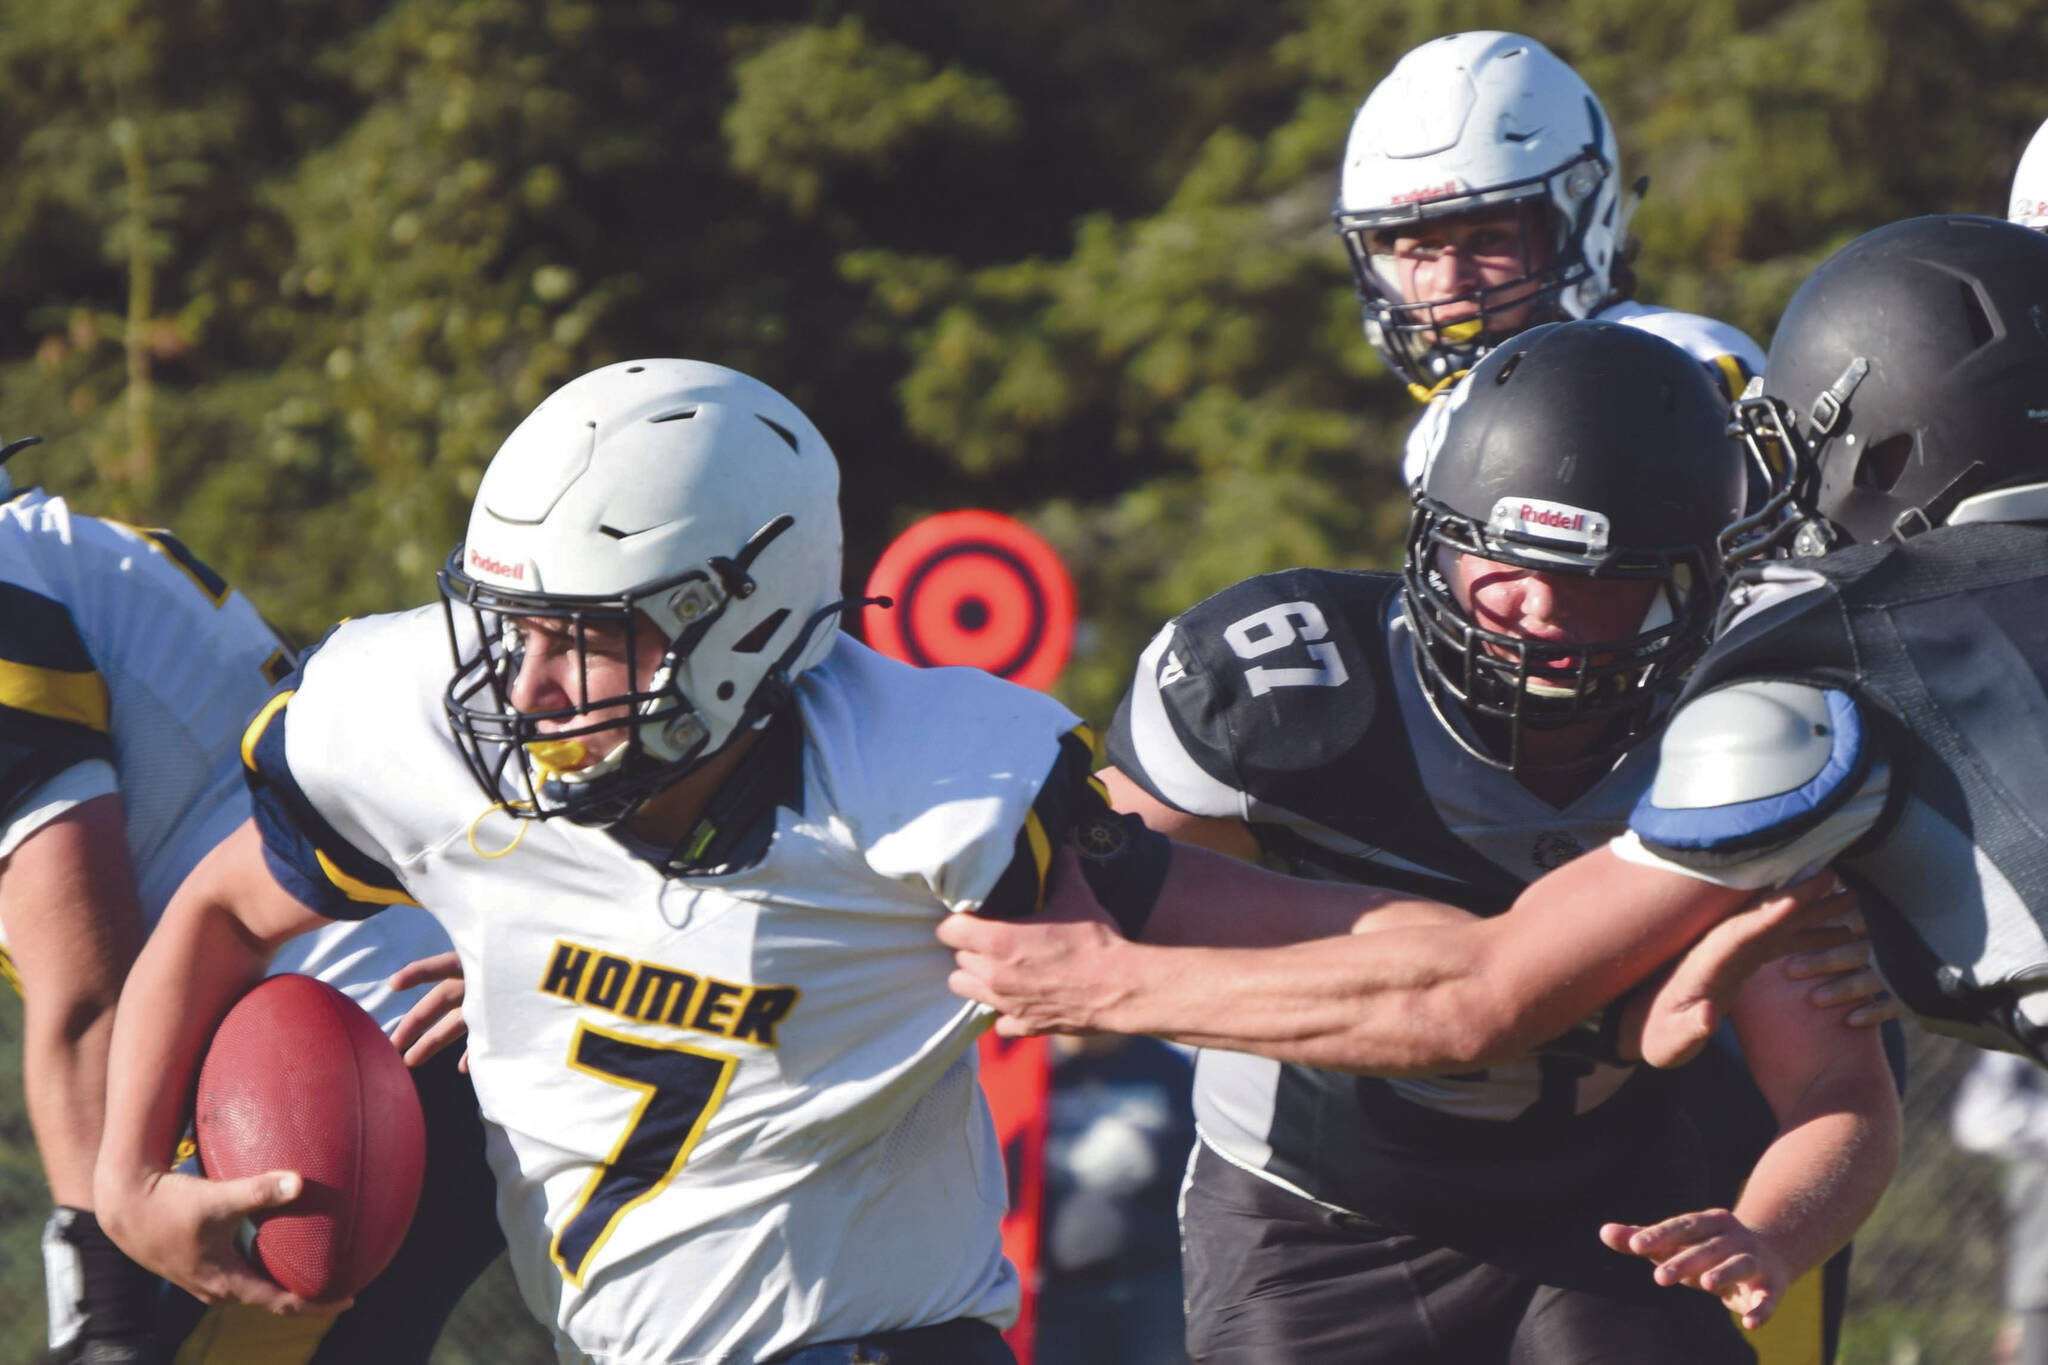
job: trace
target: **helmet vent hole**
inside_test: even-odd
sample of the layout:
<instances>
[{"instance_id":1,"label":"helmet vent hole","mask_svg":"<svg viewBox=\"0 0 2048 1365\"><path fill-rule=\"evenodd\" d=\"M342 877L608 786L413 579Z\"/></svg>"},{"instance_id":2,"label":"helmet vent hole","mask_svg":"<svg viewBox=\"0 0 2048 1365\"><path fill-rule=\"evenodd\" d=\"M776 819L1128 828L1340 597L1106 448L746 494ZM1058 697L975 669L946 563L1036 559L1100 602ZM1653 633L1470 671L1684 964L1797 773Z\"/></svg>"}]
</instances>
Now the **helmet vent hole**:
<instances>
[{"instance_id":1,"label":"helmet vent hole","mask_svg":"<svg viewBox=\"0 0 2048 1365\"><path fill-rule=\"evenodd\" d=\"M733 646L733 652L741 654L755 654L761 652L789 615L788 608L775 611L758 624Z\"/></svg>"},{"instance_id":2,"label":"helmet vent hole","mask_svg":"<svg viewBox=\"0 0 2048 1365\"><path fill-rule=\"evenodd\" d=\"M720 701L729 701L735 693L735 686L729 679L719 683L715 693Z\"/></svg>"},{"instance_id":3,"label":"helmet vent hole","mask_svg":"<svg viewBox=\"0 0 2048 1365\"><path fill-rule=\"evenodd\" d=\"M1855 487L1880 492L1889 492L1902 477L1913 450L1914 438L1910 431L1895 434L1868 446L1857 465L1853 480Z\"/></svg>"},{"instance_id":4,"label":"helmet vent hole","mask_svg":"<svg viewBox=\"0 0 2048 1365\"><path fill-rule=\"evenodd\" d=\"M644 372L645 367L638 365L628 366L627 373L639 373Z\"/></svg>"},{"instance_id":5,"label":"helmet vent hole","mask_svg":"<svg viewBox=\"0 0 2048 1365\"><path fill-rule=\"evenodd\" d=\"M1975 347L1982 347L1994 339L1995 327L1976 289L1969 282L1960 283L1964 318Z\"/></svg>"},{"instance_id":6,"label":"helmet vent hole","mask_svg":"<svg viewBox=\"0 0 2048 1365\"><path fill-rule=\"evenodd\" d=\"M698 408L693 405L647 419L652 424L691 419L697 415Z\"/></svg>"},{"instance_id":7,"label":"helmet vent hole","mask_svg":"<svg viewBox=\"0 0 2048 1365\"><path fill-rule=\"evenodd\" d=\"M1526 352L1522 351L1515 351L1505 362L1495 376L1496 385L1505 385L1521 362Z\"/></svg>"},{"instance_id":8,"label":"helmet vent hole","mask_svg":"<svg viewBox=\"0 0 2048 1365\"><path fill-rule=\"evenodd\" d=\"M756 414L758 419L786 442L794 453L801 454L797 438L794 433L787 428L764 416Z\"/></svg>"}]
</instances>

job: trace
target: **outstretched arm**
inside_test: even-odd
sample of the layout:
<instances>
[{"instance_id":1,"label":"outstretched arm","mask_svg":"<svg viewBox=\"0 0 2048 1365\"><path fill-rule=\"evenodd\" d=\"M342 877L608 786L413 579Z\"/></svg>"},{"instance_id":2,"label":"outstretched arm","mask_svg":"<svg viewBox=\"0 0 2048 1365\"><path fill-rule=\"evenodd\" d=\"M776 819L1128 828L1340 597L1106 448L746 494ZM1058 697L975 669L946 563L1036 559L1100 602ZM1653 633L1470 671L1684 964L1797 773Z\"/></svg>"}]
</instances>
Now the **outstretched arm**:
<instances>
[{"instance_id":1,"label":"outstretched arm","mask_svg":"<svg viewBox=\"0 0 2048 1365\"><path fill-rule=\"evenodd\" d=\"M1652 1259L1659 1283L1688 1285L1715 1294L1752 1329L1771 1318L1786 1287L1845 1244L1874 1208L1897 1166L1902 1130L1898 1097L1875 1030L1853 1026L1835 1012L1812 1008L1806 985L1774 962L1751 976L1736 1002L1733 1022L1752 1071L1779 1122L1779 1134L1756 1165L1734 1209L1694 1211L1649 1227L1609 1223L1601 1233L1611 1248Z\"/></svg>"},{"instance_id":2,"label":"outstretched arm","mask_svg":"<svg viewBox=\"0 0 2048 1365\"><path fill-rule=\"evenodd\" d=\"M1493 1065L1561 1034L1646 976L1750 896L1594 850L1531 886L1508 913L1488 920L1446 919L1448 908L1368 888L1282 877L1197 849L1177 847L1144 943L1126 943L1101 914L1067 853L1044 913L1023 924L952 917L939 932L959 956L953 989L1003 1011L1003 1032L1096 1031L1143 1033L1328 1068L1391 1074L1427 1074ZM1296 923L1306 918L1351 925L1346 936L1258 947L1259 925ZM1236 924L1244 947L1175 947L1186 925ZM1776 918L1823 914L1788 892L1772 898Z\"/></svg>"},{"instance_id":3,"label":"outstretched arm","mask_svg":"<svg viewBox=\"0 0 2048 1365\"><path fill-rule=\"evenodd\" d=\"M174 897L129 974L116 1019L109 1069L106 1126L93 1183L102 1225L127 1254L208 1303L230 1298L288 1313L332 1314L347 1304L312 1304L288 1293L250 1267L234 1247L235 1231L245 1214L290 1202L299 1192L299 1176L282 1171L222 1183L172 1173L173 1155L186 1118L185 1108L206 1043L227 1009L261 978L278 944L325 922L280 887L265 864L260 836L250 820L201 861Z\"/></svg>"}]
</instances>

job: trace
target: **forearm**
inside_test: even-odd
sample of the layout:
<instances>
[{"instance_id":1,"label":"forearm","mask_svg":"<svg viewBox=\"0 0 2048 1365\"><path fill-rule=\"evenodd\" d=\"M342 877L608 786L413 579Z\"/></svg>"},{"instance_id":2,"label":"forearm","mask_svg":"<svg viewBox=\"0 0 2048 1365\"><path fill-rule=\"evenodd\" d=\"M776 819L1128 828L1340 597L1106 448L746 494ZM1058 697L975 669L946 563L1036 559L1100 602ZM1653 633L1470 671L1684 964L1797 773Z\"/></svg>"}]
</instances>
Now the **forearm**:
<instances>
[{"instance_id":1,"label":"forearm","mask_svg":"<svg viewBox=\"0 0 2048 1365\"><path fill-rule=\"evenodd\" d=\"M29 833L8 858L0 882L0 917L23 991L23 1083L26 1108L55 1203L91 1209L92 1171L103 1121L107 1058L116 1000L142 937L141 916L126 848L121 801L112 793L86 800Z\"/></svg>"},{"instance_id":2,"label":"forearm","mask_svg":"<svg viewBox=\"0 0 2048 1365\"><path fill-rule=\"evenodd\" d=\"M1422 1074L1490 1065L1516 1056L1574 1026L1672 956L1741 896L1709 885L1637 870L1596 851L1533 885L1507 914L1487 920L1453 919L1449 908L1356 885L1286 879L1224 860L1178 851L1161 898L1164 927L1145 936L1165 953L1134 953L1104 976L1107 1008L1099 1026L1338 1069L1385 1074ZM1305 943L1279 938L1311 924L1343 936ZM1171 945L1205 941L1222 947L1205 951Z\"/></svg>"},{"instance_id":3,"label":"forearm","mask_svg":"<svg viewBox=\"0 0 2048 1365\"><path fill-rule=\"evenodd\" d=\"M1462 928L1424 928L1360 934L1274 948L1250 949L1185 948L1132 944L1121 947L1097 1026L1108 1032L1148 1034L1189 1045L1244 1052L1320 1068L1391 1075L1467 1070L1499 1059L1489 1049L1512 1032L1497 1019L1484 992L1488 974L1478 959L1484 948ZM1414 951L1382 952L1388 944Z\"/></svg>"},{"instance_id":4,"label":"forearm","mask_svg":"<svg viewBox=\"0 0 2048 1365\"><path fill-rule=\"evenodd\" d=\"M23 1080L26 1109L54 1204L87 1209L93 1208L93 1169L104 1121L108 1053L114 1021L113 1001L60 1010L53 1001L47 1007L30 994L24 1009Z\"/></svg>"},{"instance_id":5,"label":"forearm","mask_svg":"<svg viewBox=\"0 0 2048 1365\"><path fill-rule=\"evenodd\" d=\"M1144 942L1158 946L1199 946L1209 948L1266 948L1394 928L1464 924L1474 919L1468 913L1436 902L1349 883L1288 877L1207 849L1176 843L1166 879L1144 931Z\"/></svg>"},{"instance_id":6,"label":"forearm","mask_svg":"<svg viewBox=\"0 0 2048 1365\"><path fill-rule=\"evenodd\" d=\"M94 1190L103 1207L123 1201L169 1167L186 1119L185 1107L206 1042L228 1008L262 976L272 953L272 946L249 934L219 900L181 895L170 905L128 977L115 1023L108 1069L108 1104Z\"/></svg>"},{"instance_id":7,"label":"forearm","mask_svg":"<svg viewBox=\"0 0 2048 1365\"><path fill-rule=\"evenodd\" d=\"M1733 1213L1772 1244L1794 1278L1819 1265L1849 1240L1876 1207L1898 1164L1902 1127L1897 1099L1889 1081L1860 1076L1842 1082L1817 1082L1787 1117L1779 1135L1758 1162Z\"/></svg>"}]
</instances>

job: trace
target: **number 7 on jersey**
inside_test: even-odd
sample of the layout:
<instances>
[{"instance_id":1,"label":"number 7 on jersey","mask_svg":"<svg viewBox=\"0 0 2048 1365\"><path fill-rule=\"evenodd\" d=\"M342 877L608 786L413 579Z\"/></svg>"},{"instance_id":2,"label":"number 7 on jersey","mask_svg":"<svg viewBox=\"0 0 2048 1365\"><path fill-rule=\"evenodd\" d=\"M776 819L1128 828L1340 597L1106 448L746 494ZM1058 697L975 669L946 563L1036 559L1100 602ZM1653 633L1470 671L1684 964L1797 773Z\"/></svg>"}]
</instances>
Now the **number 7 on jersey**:
<instances>
[{"instance_id":1,"label":"number 7 on jersey","mask_svg":"<svg viewBox=\"0 0 2048 1365\"><path fill-rule=\"evenodd\" d=\"M590 1263L621 1218L637 1206L657 1196L680 1171L727 1090L738 1059L683 1044L656 1045L580 1022L570 1047L569 1066L606 1082L642 1092L628 1125L605 1162L594 1171L573 1212L556 1234L551 1252L564 1277L579 1287Z\"/></svg>"}]
</instances>

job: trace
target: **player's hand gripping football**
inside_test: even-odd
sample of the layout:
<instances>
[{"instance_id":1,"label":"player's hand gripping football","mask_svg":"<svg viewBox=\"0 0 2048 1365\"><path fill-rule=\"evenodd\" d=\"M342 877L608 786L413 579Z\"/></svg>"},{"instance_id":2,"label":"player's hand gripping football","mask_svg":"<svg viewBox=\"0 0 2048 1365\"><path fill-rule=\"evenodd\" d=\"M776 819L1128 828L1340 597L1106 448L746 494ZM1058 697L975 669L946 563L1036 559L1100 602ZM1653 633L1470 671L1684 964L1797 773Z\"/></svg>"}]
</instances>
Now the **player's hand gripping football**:
<instances>
[{"instance_id":1,"label":"player's hand gripping football","mask_svg":"<svg viewBox=\"0 0 2048 1365\"><path fill-rule=\"evenodd\" d=\"M948 915L938 928L939 940L955 950L956 968L948 982L954 994L982 1002L1000 1011L995 1031L1006 1037L1095 1032L1101 1011L1118 997L1127 978L1118 970L1119 953L1130 946L1097 901L1082 872L1074 849L1064 845L1055 859L1042 909L1026 921L1000 921L963 914Z\"/></svg>"},{"instance_id":2,"label":"player's hand gripping football","mask_svg":"<svg viewBox=\"0 0 2048 1365\"><path fill-rule=\"evenodd\" d=\"M1768 1239L1722 1208L1682 1214L1650 1226L1608 1223L1599 1230L1603 1242L1614 1251L1637 1255L1656 1263L1654 1277L1659 1285L1687 1285L1715 1295L1750 1330L1763 1326L1774 1313L1790 1280L1789 1270Z\"/></svg>"},{"instance_id":3,"label":"player's hand gripping football","mask_svg":"<svg viewBox=\"0 0 2048 1365\"><path fill-rule=\"evenodd\" d=\"M289 1316L332 1316L350 1307L353 1299L315 1302L290 1293L250 1264L237 1245L241 1230L252 1214L288 1205L300 1196L302 1181L296 1172L272 1171L235 1180L213 1180L166 1171L146 1176L135 1190L119 1200L110 1199L104 1175L97 1189L100 1221L112 1238L130 1258L208 1304L235 1300Z\"/></svg>"},{"instance_id":4,"label":"player's hand gripping football","mask_svg":"<svg viewBox=\"0 0 2048 1365\"><path fill-rule=\"evenodd\" d=\"M393 974L388 983L393 991L401 991L430 982L434 983L401 1019L391 1034L393 1045L400 1050L408 1066L417 1067L467 1035L463 1010L466 986L458 956L453 950L410 962ZM468 1057L466 1048L458 1064L460 1071L468 1072Z\"/></svg>"}]
</instances>

